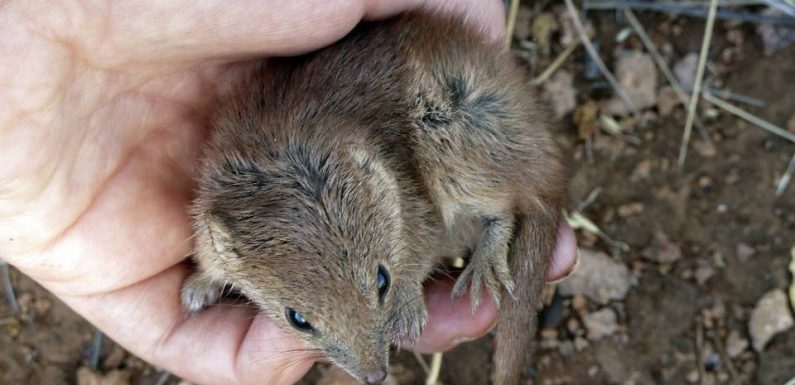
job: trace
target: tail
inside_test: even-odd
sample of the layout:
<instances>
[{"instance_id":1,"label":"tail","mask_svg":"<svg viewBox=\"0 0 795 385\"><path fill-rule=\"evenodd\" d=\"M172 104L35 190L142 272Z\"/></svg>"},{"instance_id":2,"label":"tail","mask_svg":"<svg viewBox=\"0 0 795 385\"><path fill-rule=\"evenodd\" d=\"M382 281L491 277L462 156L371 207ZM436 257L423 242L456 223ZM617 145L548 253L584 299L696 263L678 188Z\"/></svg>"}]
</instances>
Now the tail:
<instances>
[{"instance_id":1,"label":"tail","mask_svg":"<svg viewBox=\"0 0 795 385\"><path fill-rule=\"evenodd\" d=\"M535 337L536 323L536 314L541 304L541 298L545 283L544 279L556 242L560 216L560 212L557 207L551 210L518 217L515 236L509 252L511 273L515 284L514 298L504 292L496 334L496 349L494 357L495 365L493 380L493 385L518 385L527 364L526 358L529 353L529 347Z\"/></svg>"}]
</instances>

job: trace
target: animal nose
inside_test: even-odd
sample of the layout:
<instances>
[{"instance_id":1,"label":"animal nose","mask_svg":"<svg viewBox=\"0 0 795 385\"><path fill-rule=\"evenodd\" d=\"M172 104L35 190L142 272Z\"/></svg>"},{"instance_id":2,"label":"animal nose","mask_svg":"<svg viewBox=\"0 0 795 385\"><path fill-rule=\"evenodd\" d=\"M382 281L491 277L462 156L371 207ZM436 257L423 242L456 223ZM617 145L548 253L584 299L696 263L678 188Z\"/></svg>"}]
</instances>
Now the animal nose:
<instances>
[{"instance_id":1,"label":"animal nose","mask_svg":"<svg viewBox=\"0 0 795 385\"><path fill-rule=\"evenodd\" d=\"M385 369L379 369L370 371L364 373L364 379L367 385L377 385L382 383L385 379L387 375Z\"/></svg>"}]
</instances>

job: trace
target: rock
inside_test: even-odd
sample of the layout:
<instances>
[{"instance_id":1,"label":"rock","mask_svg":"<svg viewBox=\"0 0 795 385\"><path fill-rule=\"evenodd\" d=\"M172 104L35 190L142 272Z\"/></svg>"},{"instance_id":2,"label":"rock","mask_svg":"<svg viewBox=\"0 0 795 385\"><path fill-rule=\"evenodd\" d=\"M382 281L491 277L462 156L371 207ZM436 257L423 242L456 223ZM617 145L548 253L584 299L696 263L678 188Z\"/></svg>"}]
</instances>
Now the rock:
<instances>
[{"instance_id":1,"label":"rock","mask_svg":"<svg viewBox=\"0 0 795 385\"><path fill-rule=\"evenodd\" d=\"M657 74L655 65L650 55L641 52L624 50L617 53L616 77L628 96L639 110L651 107L657 104ZM615 115L627 115L629 112L623 102L616 95L605 104L604 112Z\"/></svg>"},{"instance_id":2,"label":"rock","mask_svg":"<svg viewBox=\"0 0 795 385\"><path fill-rule=\"evenodd\" d=\"M582 318L588 332L587 336L589 340L595 341L611 335L615 333L618 327L616 314L611 308L606 308L587 315Z\"/></svg>"},{"instance_id":3,"label":"rock","mask_svg":"<svg viewBox=\"0 0 795 385\"><path fill-rule=\"evenodd\" d=\"M559 284L558 288L561 295L568 296L583 295L600 304L606 304L612 300L621 300L626 296L630 288L635 282L635 278L627 267L623 264L615 261L604 253L587 249L580 249L581 256L579 265L569 278Z\"/></svg>"},{"instance_id":4,"label":"rock","mask_svg":"<svg viewBox=\"0 0 795 385\"><path fill-rule=\"evenodd\" d=\"M738 332L733 329L729 334L727 338L726 345L726 351L730 358L736 358L746 350L749 346L749 341L745 338Z\"/></svg>"},{"instance_id":5,"label":"rock","mask_svg":"<svg viewBox=\"0 0 795 385\"><path fill-rule=\"evenodd\" d=\"M739 261L743 263L748 261L756 252L754 248L744 243L737 244L736 250Z\"/></svg>"},{"instance_id":6,"label":"rock","mask_svg":"<svg viewBox=\"0 0 795 385\"><path fill-rule=\"evenodd\" d=\"M636 203L632 203L619 206L617 212L620 217L626 217L633 216L639 214L643 212L645 208L644 204L639 202L634 202Z\"/></svg>"},{"instance_id":7,"label":"rock","mask_svg":"<svg viewBox=\"0 0 795 385\"><path fill-rule=\"evenodd\" d=\"M765 293L755 306L752 312L749 324L749 329L753 347L758 352L763 351L767 343L777 334L786 331L795 325L789 306L787 296L783 290L779 289L775 289Z\"/></svg>"},{"instance_id":8,"label":"rock","mask_svg":"<svg viewBox=\"0 0 795 385\"><path fill-rule=\"evenodd\" d=\"M679 246L672 242L665 233L661 231L656 231L654 237L650 245L642 252L642 256L647 259L659 263L672 263L677 261L682 258L682 252Z\"/></svg>"},{"instance_id":9,"label":"rock","mask_svg":"<svg viewBox=\"0 0 795 385\"><path fill-rule=\"evenodd\" d=\"M694 53L690 53L678 61L674 66L673 70L676 77L683 89L687 92L693 88L694 86L698 62L698 54Z\"/></svg>"},{"instance_id":10,"label":"rock","mask_svg":"<svg viewBox=\"0 0 795 385\"><path fill-rule=\"evenodd\" d=\"M695 274L696 282L700 285L704 285L715 273L715 269L710 266L700 266L696 269Z\"/></svg>"},{"instance_id":11,"label":"rock","mask_svg":"<svg viewBox=\"0 0 795 385\"><path fill-rule=\"evenodd\" d=\"M659 115L663 117L670 115L673 111L681 102L678 97L672 86L664 86L666 87L661 87L657 94L657 104Z\"/></svg>"},{"instance_id":12,"label":"rock","mask_svg":"<svg viewBox=\"0 0 795 385\"><path fill-rule=\"evenodd\" d=\"M778 51L786 48L795 42L795 28L785 26L781 26L765 23L760 23L757 27L757 32L762 38L765 54L770 55ZM760 13L767 16L784 16L786 14L777 9L769 8ZM781 5L786 7L788 5Z\"/></svg>"},{"instance_id":13,"label":"rock","mask_svg":"<svg viewBox=\"0 0 795 385\"><path fill-rule=\"evenodd\" d=\"M549 80L544 83L544 90L548 98L551 100L556 116L560 118L573 111L576 107L576 91L573 86L573 76L565 70L558 70Z\"/></svg>"},{"instance_id":14,"label":"rock","mask_svg":"<svg viewBox=\"0 0 795 385\"><path fill-rule=\"evenodd\" d=\"M124 370L113 370L105 374L95 372L87 367L81 367L77 372L77 385L129 385L130 382L131 372Z\"/></svg>"},{"instance_id":15,"label":"rock","mask_svg":"<svg viewBox=\"0 0 795 385\"><path fill-rule=\"evenodd\" d=\"M323 371L321 378L317 381L317 385L360 385L362 383L352 377L346 372L336 367L331 367ZM382 385L397 385L398 383L393 375L390 373L384 381Z\"/></svg>"}]
</instances>

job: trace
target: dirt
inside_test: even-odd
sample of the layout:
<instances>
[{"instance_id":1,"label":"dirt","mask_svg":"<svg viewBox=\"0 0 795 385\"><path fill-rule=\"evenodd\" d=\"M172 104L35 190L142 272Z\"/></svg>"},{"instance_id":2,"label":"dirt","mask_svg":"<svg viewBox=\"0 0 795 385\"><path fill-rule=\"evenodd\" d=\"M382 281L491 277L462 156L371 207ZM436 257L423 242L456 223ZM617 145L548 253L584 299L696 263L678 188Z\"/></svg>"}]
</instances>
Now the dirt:
<instances>
[{"instance_id":1,"label":"dirt","mask_svg":"<svg viewBox=\"0 0 795 385\"><path fill-rule=\"evenodd\" d=\"M601 189L596 199L581 212L612 238L628 243L630 250L623 253L590 233L578 232L581 247L605 252L631 269L637 280L625 298L602 305L580 298L556 296L542 316L532 365L526 371L532 384L724 384L781 385L795 376L795 328L775 336L761 353L740 345L729 358L726 345L730 331L749 341L748 323L751 310L758 299L771 289L788 287L792 279L787 270L791 248L795 245L795 185L776 199L775 186L795 150L795 145L723 112L701 115L716 147L711 152L695 132L684 170L675 166L686 112L679 106L667 117L655 117L647 124L634 124L619 137L596 130L584 141L568 113L560 133L574 162L570 196L573 208L597 188ZM30 279L11 269L12 284L22 305L22 315L12 316L9 304L0 300L0 384L77 384L79 370L90 366L96 330ZM766 57L753 26L718 22L708 75L718 87L763 100L766 107L739 106L784 128L795 111L795 45ZM489 336L463 345L444 355L440 380L445 384L462 385L487 383L493 339ZM666 54L675 60L699 49L704 20L661 16L649 13L641 18L657 44L671 44ZM99 373L113 373L119 384L155 384L164 374L105 339L99 354ZM585 79L584 54L578 50L563 67L574 76L578 106L592 99L607 99L611 94L600 79ZM619 44L613 38L619 30L612 13L591 14L603 56L612 68L612 49L619 45L629 49L643 50L635 36ZM618 316L615 334L589 341L582 317L608 306ZM393 376L399 384L424 384L425 376L414 355L404 351L395 355ZM643 253L661 239L675 251L672 258L653 260ZM537 74L563 49L553 43L552 52L535 63ZM324 374L315 370L302 383L315 384ZM180 379L170 378L165 384L178 384ZM702 104L702 112L711 108Z\"/></svg>"}]
</instances>

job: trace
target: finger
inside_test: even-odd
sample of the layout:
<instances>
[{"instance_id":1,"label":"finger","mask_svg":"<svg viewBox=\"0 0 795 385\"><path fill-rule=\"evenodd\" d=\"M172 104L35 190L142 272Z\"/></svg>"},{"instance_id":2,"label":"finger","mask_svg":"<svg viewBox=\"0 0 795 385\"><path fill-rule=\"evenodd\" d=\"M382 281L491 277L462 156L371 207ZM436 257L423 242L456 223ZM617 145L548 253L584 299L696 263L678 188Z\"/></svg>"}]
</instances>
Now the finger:
<instances>
[{"instance_id":1,"label":"finger","mask_svg":"<svg viewBox=\"0 0 795 385\"><path fill-rule=\"evenodd\" d=\"M306 52L325 46L343 37L362 19L383 18L404 11L421 7L442 10L446 12L466 13L473 22L485 27L491 37L499 36L505 28L501 2L494 0L356 0L338 1L316 0L289 1L271 0L251 0L231 2L216 0L181 0L168 2L149 0L133 2L114 2L108 20L97 21L109 25L114 25L112 29L102 29L107 33L113 33L112 37L91 35L87 31L84 39L97 45L104 44L101 50L82 50L102 57L96 61L111 64L123 61L148 61L169 62L213 58L234 58L257 56L290 55ZM107 42L114 42L109 50Z\"/></svg>"},{"instance_id":2,"label":"finger","mask_svg":"<svg viewBox=\"0 0 795 385\"><path fill-rule=\"evenodd\" d=\"M472 312L470 305L469 293L456 301L450 301L450 295L454 282L448 278L430 282L425 291L427 308L429 313L428 322L420 338L411 348L425 353L446 351L465 341L476 339L487 333L496 324L497 314L496 305L487 293L482 294L478 311Z\"/></svg>"},{"instance_id":3,"label":"finger","mask_svg":"<svg viewBox=\"0 0 795 385\"><path fill-rule=\"evenodd\" d=\"M304 345L283 332L266 317L257 315L251 308L242 305L220 304L188 318L183 316L177 293L187 270L181 266L176 266L148 280L107 294L84 296L60 296L64 301L120 344L141 357L183 378L207 385L236 384L244 385L265 383L283 385L292 384L303 376L314 362L307 354L299 351Z\"/></svg>"},{"instance_id":4,"label":"finger","mask_svg":"<svg viewBox=\"0 0 795 385\"><path fill-rule=\"evenodd\" d=\"M573 272L576 267L578 260L578 255L575 233L566 221L562 221L559 229L556 246L545 279L550 282L558 281L567 277Z\"/></svg>"}]
</instances>

